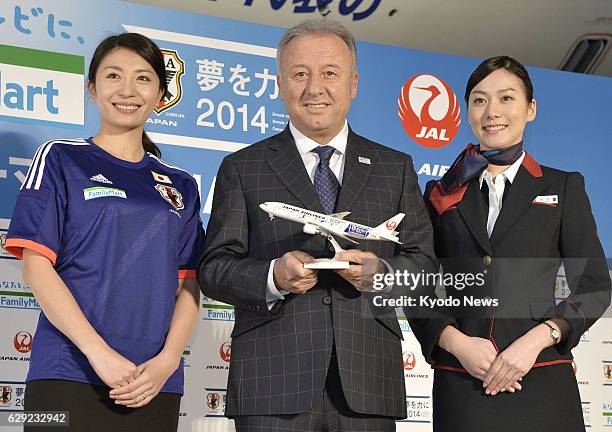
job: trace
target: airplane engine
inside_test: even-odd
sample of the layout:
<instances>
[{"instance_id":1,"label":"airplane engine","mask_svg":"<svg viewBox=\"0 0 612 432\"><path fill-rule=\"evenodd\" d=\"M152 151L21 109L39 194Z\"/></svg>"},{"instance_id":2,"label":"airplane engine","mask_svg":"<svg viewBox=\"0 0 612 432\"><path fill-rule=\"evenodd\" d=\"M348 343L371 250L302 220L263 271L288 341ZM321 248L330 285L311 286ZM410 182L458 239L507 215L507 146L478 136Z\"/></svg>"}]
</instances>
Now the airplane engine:
<instances>
[{"instance_id":1,"label":"airplane engine","mask_svg":"<svg viewBox=\"0 0 612 432\"><path fill-rule=\"evenodd\" d=\"M303 232L309 234L315 234L319 233L319 230L317 226L310 224L304 224L303 228Z\"/></svg>"}]
</instances>

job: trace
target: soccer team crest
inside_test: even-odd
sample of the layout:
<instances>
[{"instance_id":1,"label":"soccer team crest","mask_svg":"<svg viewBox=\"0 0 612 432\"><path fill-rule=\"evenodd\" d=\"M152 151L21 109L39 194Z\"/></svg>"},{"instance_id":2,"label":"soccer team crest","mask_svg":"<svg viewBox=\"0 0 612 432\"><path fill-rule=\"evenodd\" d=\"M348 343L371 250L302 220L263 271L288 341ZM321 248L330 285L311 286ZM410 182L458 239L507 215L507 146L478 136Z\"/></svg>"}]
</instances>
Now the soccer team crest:
<instances>
[{"instance_id":1,"label":"soccer team crest","mask_svg":"<svg viewBox=\"0 0 612 432\"><path fill-rule=\"evenodd\" d=\"M165 200L173 206L177 210L184 209L184 204L182 194L175 188L167 185L157 184L156 183L155 188Z\"/></svg>"},{"instance_id":2,"label":"soccer team crest","mask_svg":"<svg viewBox=\"0 0 612 432\"><path fill-rule=\"evenodd\" d=\"M162 54L163 52L166 71L166 79L168 88L166 93L162 98L154 110L158 115L175 105L179 102L182 96L181 78L185 71L184 63L176 51L172 50L162 49Z\"/></svg>"}]
</instances>

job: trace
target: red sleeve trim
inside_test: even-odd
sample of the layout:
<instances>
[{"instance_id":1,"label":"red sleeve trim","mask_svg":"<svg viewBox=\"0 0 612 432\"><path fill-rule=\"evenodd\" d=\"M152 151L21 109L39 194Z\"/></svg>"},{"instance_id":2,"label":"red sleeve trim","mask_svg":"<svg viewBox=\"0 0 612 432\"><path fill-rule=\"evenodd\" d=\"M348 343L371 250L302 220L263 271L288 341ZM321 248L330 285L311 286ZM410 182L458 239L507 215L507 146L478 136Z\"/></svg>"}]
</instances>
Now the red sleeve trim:
<instances>
[{"instance_id":1,"label":"red sleeve trim","mask_svg":"<svg viewBox=\"0 0 612 432\"><path fill-rule=\"evenodd\" d=\"M196 279L196 270L179 270L178 273L178 278L181 279Z\"/></svg>"},{"instance_id":2,"label":"red sleeve trim","mask_svg":"<svg viewBox=\"0 0 612 432\"><path fill-rule=\"evenodd\" d=\"M533 366L534 368L537 367L551 366L552 365L568 363L574 363L574 361L569 359L558 359L560 360L556 360L544 362L535 363Z\"/></svg>"},{"instance_id":3,"label":"red sleeve trim","mask_svg":"<svg viewBox=\"0 0 612 432\"><path fill-rule=\"evenodd\" d=\"M25 248L33 250L39 253L47 258L55 265L57 258L57 254L48 247L36 242L30 240L17 238L8 238L5 244L4 249L19 259L23 259L23 249Z\"/></svg>"},{"instance_id":4,"label":"red sleeve trim","mask_svg":"<svg viewBox=\"0 0 612 432\"><path fill-rule=\"evenodd\" d=\"M570 363L574 363L574 361L569 359L558 359L560 360L555 360L543 362L536 363L532 366L533 368L550 366L560 364ZM432 365L432 369L438 369L450 371L454 372L467 373L467 371L463 368L454 367L440 364Z\"/></svg>"},{"instance_id":5,"label":"red sleeve trim","mask_svg":"<svg viewBox=\"0 0 612 432\"><path fill-rule=\"evenodd\" d=\"M439 369L446 370L454 372L467 373L467 372L468 371L463 368L454 367L450 366L435 364L436 365L432 365L432 369Z\"/></svg>"}]
</instances>

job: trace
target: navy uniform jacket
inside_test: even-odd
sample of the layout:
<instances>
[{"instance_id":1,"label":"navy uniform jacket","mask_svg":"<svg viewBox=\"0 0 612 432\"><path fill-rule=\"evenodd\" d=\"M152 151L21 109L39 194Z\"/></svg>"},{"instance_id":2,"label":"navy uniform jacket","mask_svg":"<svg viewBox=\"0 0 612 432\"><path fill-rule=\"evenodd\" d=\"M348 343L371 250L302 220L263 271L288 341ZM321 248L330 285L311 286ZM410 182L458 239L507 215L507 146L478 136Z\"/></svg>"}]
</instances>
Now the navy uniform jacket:
<instances>
[{"instance_id":1,"label":"navy uniform jacket","mask_svg":"<svg viewBox=\"0 0 612 432\"><path fill-rule=\"evenodd\" d=\"M461 201L441 214L437 213L428 199L435 182L429 182L426 188L425 197L434 230L435 250L446 272L453 274L467 272L484 274L484 285L460 290L446 286L446 295L458 298L469 296L484 299L498 299L498 307L476 307L465 305L436 310L439 314L413 327L426 358L434 367L449 370L464 371L455 356L437 346L437 341L442 330L448 325L453 325L467 335L490 339L498 351L502 351L518 338L544 320L557 316L565 318L571 326L569 332L563 341L542 351L533 367L572 362L571 349L577 345L582 335L605 311L610 303L610 278L603 250L597 235L595 223L581 174L541 166L527 154L508 192L490 238L486 232L487 209L480 191L477 177L468 183ZM555 299L555 287L558 268L563 260L570 295L561 301Z\"/></svg>"}]
</instances>

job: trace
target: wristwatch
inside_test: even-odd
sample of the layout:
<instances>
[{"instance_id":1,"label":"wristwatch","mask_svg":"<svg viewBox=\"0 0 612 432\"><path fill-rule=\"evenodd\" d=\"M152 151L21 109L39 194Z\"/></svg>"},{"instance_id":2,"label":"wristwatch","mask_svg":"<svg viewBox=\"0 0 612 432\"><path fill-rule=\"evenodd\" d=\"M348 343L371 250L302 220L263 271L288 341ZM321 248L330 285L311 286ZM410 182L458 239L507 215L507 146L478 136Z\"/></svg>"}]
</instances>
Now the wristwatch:
<instances>
[{"instance_id":1,"label":"wristwatch","mask_svg":"<svg viewBox=\"0 0 612 432\"><path fill-rule=\"evenodd\" d=\"M550 335L554 342L554 344L557 344L559 342L560 338L560 332L549 323L546 321L544 321L543 324L544 324L548 327L550 331Z\"/></svg>"}]
</instances>

